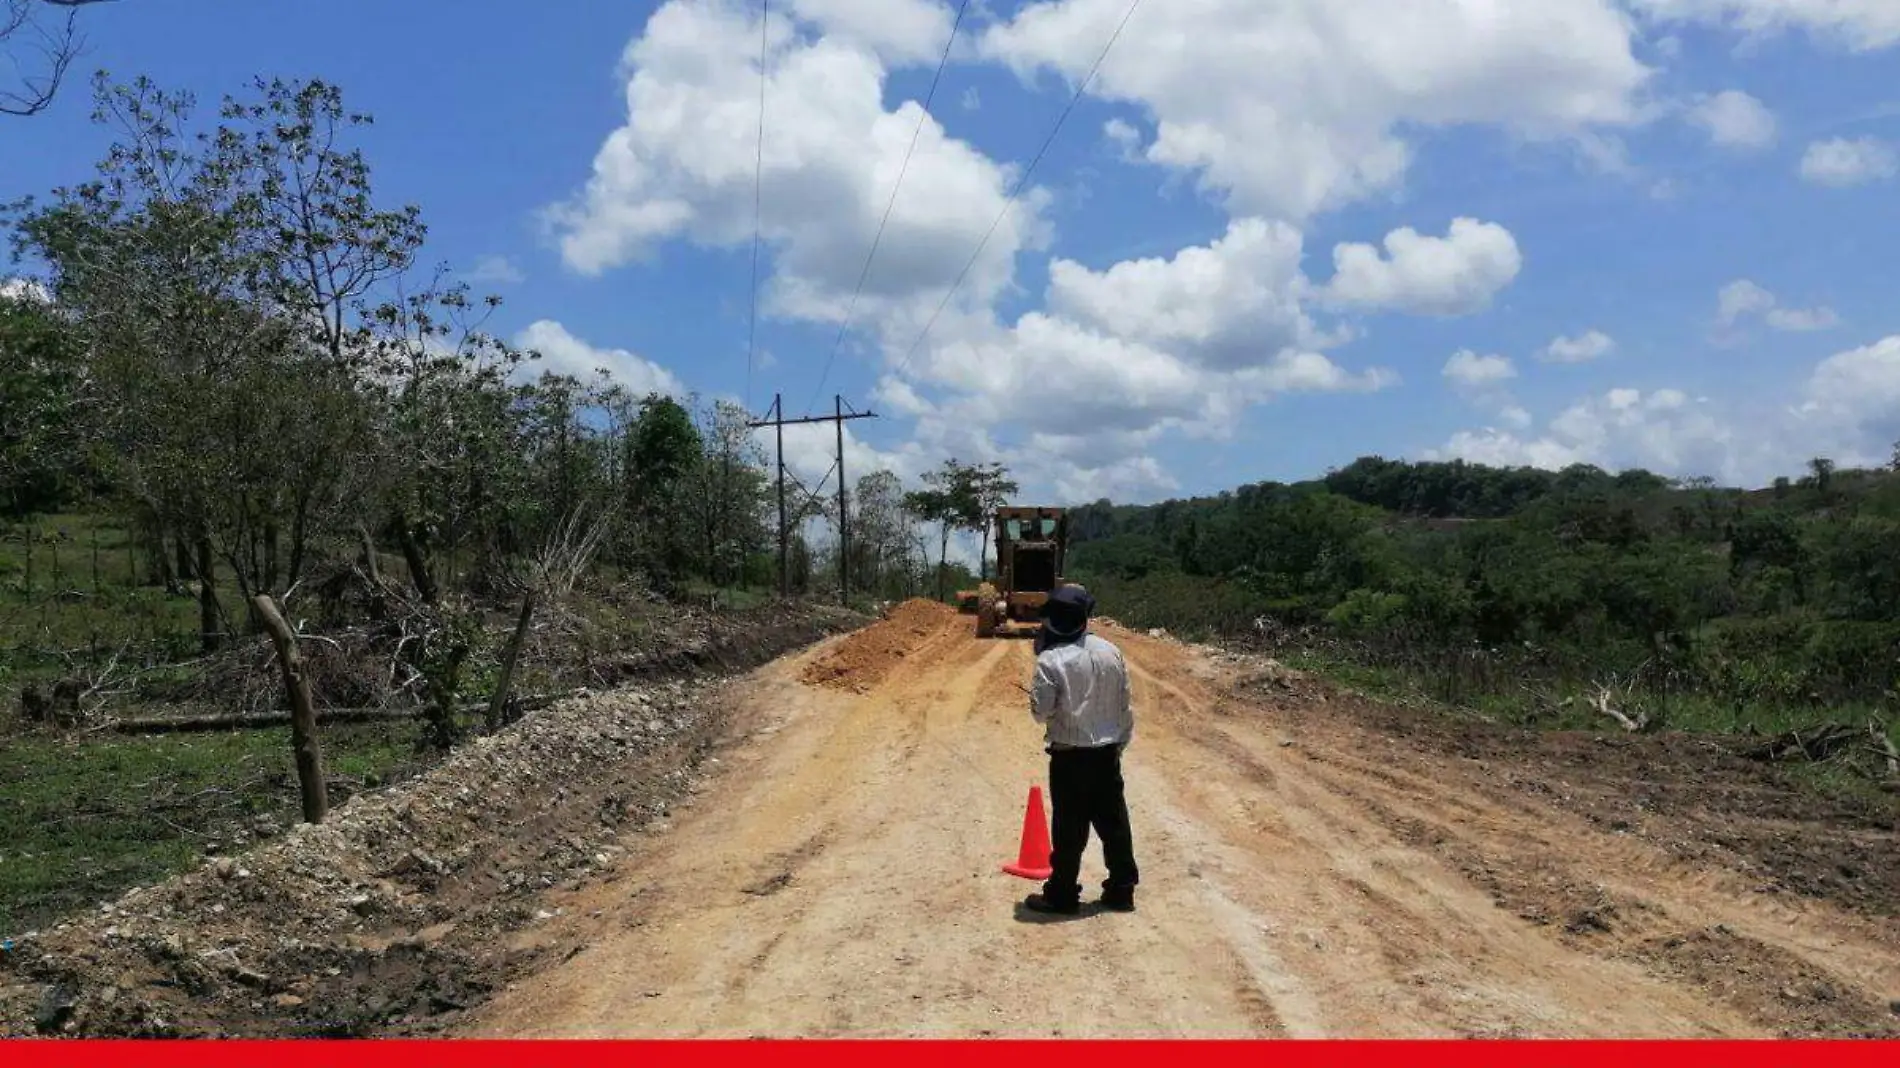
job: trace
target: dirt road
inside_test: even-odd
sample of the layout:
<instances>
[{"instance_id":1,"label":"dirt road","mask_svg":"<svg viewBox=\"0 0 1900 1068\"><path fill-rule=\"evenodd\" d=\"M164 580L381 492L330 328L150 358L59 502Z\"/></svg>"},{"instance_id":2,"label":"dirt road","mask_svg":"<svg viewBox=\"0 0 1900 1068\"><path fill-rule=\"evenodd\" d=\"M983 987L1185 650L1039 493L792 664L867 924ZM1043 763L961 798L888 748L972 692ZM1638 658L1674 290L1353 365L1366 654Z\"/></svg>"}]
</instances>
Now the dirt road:
<instances>
[{"instance_id":1,"label":"dirt road","mask_svg":"<svg viewBox=\"0 0 1900 1068\"><path fill-rule=\"evenodd\" d=\"M1032 657L1026 641L975 641L967 617L913 603L874 627L772 665L734 685L732 735L704 792L660 834L633 835L613 876L553 900L558 916L520 938L580 942L581 952L514 984L460 1023L461 1035L545 1037L702 1036L1725 1036L1900 1034L1900 928L1891 915L1763 889L1733 858L1688 859L1654 828L1605 826L1581 814L1565 786L1491 759L1458 758L1335 714L1323 698L1298 702L1249 685L1242 669L1169 642L1105 627L1133 668L1139 729L1126 766L1142 883L1138 912L1049 921L1016 909L1033 885L998 871L1015 853L1027 790L1047 769L1020 690ZM1892 835L1862 840L1867 865L1894 863ZM1083 881L1101 879L1099 848L1091 842Z\"/></svg>"}]
</instances>

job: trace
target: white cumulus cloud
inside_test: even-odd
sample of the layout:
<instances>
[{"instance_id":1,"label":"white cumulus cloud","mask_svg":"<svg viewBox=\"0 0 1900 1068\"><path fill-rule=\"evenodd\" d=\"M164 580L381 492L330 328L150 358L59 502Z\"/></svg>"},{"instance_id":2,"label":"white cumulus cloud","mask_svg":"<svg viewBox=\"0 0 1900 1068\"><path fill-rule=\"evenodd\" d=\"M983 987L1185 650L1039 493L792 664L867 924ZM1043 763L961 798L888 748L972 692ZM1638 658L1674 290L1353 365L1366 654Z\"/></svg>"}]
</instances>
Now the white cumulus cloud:
<instances>
[{"instance_id":1,"label":"white cumulus cloud","mask_svg":"<svg viewBox=\"0 0 1900 1068\"><path fill-rule=\"evenodd\" d=\"M1723 328L1731 328L1752 317L1759 317L1771 328L1786 332L1804 332L1830 329L1839 324L1838 314L1830 307L1792 308L1783 306L1774 294L1751 280L1741 279L1725 285L1718 293L1717 326Z\"/></svg>"},{"instance_id":2,"label":"white cumulus cloud","mask_svg":"<svg viewBox=\"0 0 1900 1068\"><path fill-rule=\"evenodd\" d=\"M1534 3L1480 3L1473 0L1175 0L1140 6L1089 89L1098 96L1141 106L1154 118L1156 133L1146 152L1149 161L1190 172L1236 212L1300 220L1314 213L1388 192L1400 185L1414 156L1406 129L1491 123L1530 137L1591 140L1640 120L1639 97L1652 73L1633 56L1630 19L1610 0L1538 0ZM1050 69L1079 84L1128 9L1127 0L1036 0L984 34L981 50L1027 76Z\"/></svg>"},{"instance_id":3,"label":"white cumulus cloud","mask_svg":"<svg viewBox=\"0 0 1900 1068\"><path fill-rule=\"evenodd\" d=\"M1807 148L1800 165L1800 173L1803 179L1813 184L1835 188L1845 188L1893 178L1900 173L1900 153L1884 141L1870 136L1856 139L1837 138L1813 143Z\"/></svg>"},{"instance_id":4,"label":"white cumulus cloud","mask_svg":"<svg viewBox=\"0 0 1900 1068\"><path fill-rule=\"evenodd\" d=\"M1721 404L1674 389L1648 391L1622 387L1582 398L1537 430L1528 423L1511 427L1461 430L1426 455L1431 458L1461 457L1471 461L1506 466L1522 464L1555 469L1574 463L1590 463L1610 469L1640 467L1677 476L1709 474L1732 484L1759 485L1800 468L1810 456L1827 456L1846 466L1878 466L1890 460L1892 444L1900 438L1900 334L1824 358L1804 377L1794 402L1778 407L1755 400Z\"/></svg>"},{"instance_id":5,"label":"white cumulus cloud","mask_svg":"<svg viewBox=\"0 0 1900 1068\"><path fill-rule=\"evenodd\" d=\"M1592 329L1576 337L1557 337L1540 354L1540 359L1554 363L1581 363L1594 361L1611 353L1617 347L1614 339L1600 330Z\"/></svg>"},{"instance_id":6,"label":"white cumulus cloud","mask_svg":"<svg viewBox=\"0 0 1900 1068\"><path fill-rule=\"evenodd\" d=\"M1402 226L1374 242L1334 246L1330 279L1307 276L1301 227L1312 213L1395 191L1411 161L1411 139L1439 126L1490 125L1521 139L1570 141L1602 160L1615 158L1617 131L1643 121L1649 71L1631 55L1633 25L1613 0L1562 0L1500 5L1468 0L1284 0L1196 0L1144 5L1091 89L1126 106L1099 129L1113 148L1198 182L1230 212L1224 232L1161 256L1098 263L1055 257L1042 294L1022 293L1015 271L1020 256L1049 246L1051 193L1032 187L1013 205L922 345L918 333L1006 204L1021 164L991 158L890 89L893 70L935 65L954 8L936 0L786 0L766 23L766 117L759 161L759 6L736 0L665 0L624 52L625 119L602 140L584 184L545 215L568 269L593 276L685 244L744 253L753 241L754 164L759 165L765 251L762 312L811 325L841 322L920 117L921 135L853 316L883 366L875 403L911 437L882 451L851 437L849 460L919 474L944 456L1009 462L1032 492L1151 494L1175 485L1155 453L1170 435L1215 439L1233 433L1249 409L1293 393L1371 391L1394 386L1397 374L1340 356L1356 312L1466 316L1490 305L1524 268L1517 240L1503 225L1460 216L1436 234ZM1038 80L1052 71L1078 81L1126 9L1126 0L1030 0L974 36L974 51ZM679 386L668 370L627 351L596 348L547 319L522 332L570 368L615 362L627 377ZM800 469L831 460L823 428L786 435ZM1526 432L1533 419L1503 397L1496 412L1508 432ZM1494 374L1482 363L1450 374Z\"/></svg>"},{"instance_id":7,"label":"white cumulus cloud","mask_svg":"<svg viewBox=\"0 0 1900 1068\"><path fill-rule=\"evenodd\" d=\"M1660 21L1695 21L1727 27L1749 35L1762 35L1798 29L1868 52L1900 43L1900 6L1889 0L1630 0L1637 10Z\"/></svg>"},{"instance_id":8,"label":"white cumulus cloud","mask_svg":"<svg viewBox=\"0 0 1900 1068\"><path fill-rule=\"evenodd\" d=\"M1862 347L1833 355L1819 363L1805 384L1799 412L1811 425L1831 431L1836 458L1852 462L1878 462L1888 457L1887 449L1900 438L1900 335L1893 335ZM1818 448L1813 453L1824 454L1827 450Z\"/></svg>"},{"instance_id":9,"label":"white cumulus cloud","mask_svg":"<svg viewBox=\"0 0 1900 1068\"><path fill-rule=\"evenodd\" d=\"M518 284L526 280L526 276L517 265L508 258L500 255L486 255L476 261L466 275L468 281L478 284Z\"/></svg>"},{"instance_id":10,"label":"white cumulus cloud","mask_svg":"<svg viewBox=\"0 0 1900 1068\"><path fill-rule=\"evenodd\" d=\"M1776 138L1777 124L1775 117L1761 101L1745 92L1729 90L1697 100L1689 110L1690 120L1707 131L1712 142L1718 146L1734 148L1763 148L1772 144Z\"/></svg>"},{"instance_id":11,"label":"white cumulus cloud","mask_svg":"<svg viewBox=\"0 0 1900 1068\"><path fill-rule=\"evenodd\" d=\"M820 28L827 37L871 49L890 67L936 61L952 27L952 9L931 0L791 0L789 7L796 15Z\"/></svg>"},{"instance_id":12,"label":"white cumulus cloud","mask_svg":"<svg viewBox=\"0 0 1900 1068\"><path fill-rule=\"evenodd\" d=\"M1111 118L1104 123L1103 132L1105 137L1125 155L1131 155L1140 147L1141 135L1138 129L1121 118Z\"/></svg>"},{"instance_id":13,"label":"white cumulus cloud","mask_svg":"<svg viewBox=\"0 0 1900 1068\"><path fill-rule=\"evenodd\" d=\"M1099 270L1063 258L1052 262L1044 308L1020 315L1012 325L963 320L909 366L918 386L884 383L883 395L919 414L920 432L968 454L984 443L959 434L970 428L1020 429L1065 447L1029 449L1028 454L1104 470L1150 452L1159 435L1174 432L1209 438L1228 434L1248 406L1290 393L1369 391L1390 387L1397 377L1384 369L1349 370L1321 352L1339 340L1316 325L1300 300L1312 287L1300 270L1301 236L1289 224L1239 218L1219 238L1163 257L1124 261Z\"/></svg>"},{"instance_id":14,"label":"white cumulus cloud","mask_svg":"<svg viewBox=\"0 0 1900 1068\"><path fill-rule=\"evenodd\" d=\"M1334 249L1335 274L1326 293L1336 303L1438 316L1466 315L1480 310L1515 279L1522 266L1522 256L1512 233L1500 225L1463 217L1453 220L1445 237L1426 236L1407 226L1385 236L1383 252L1370 244L1346 243Z\"/></svg>"},{"instance_id":15,"label":"white cumulus cloud","mask_svg":"<svg viewBox=\"0 0 1900 1068\"><path fill-rule=\"evenodd\" d=\"M1516 377L1516 370L1508 358L1498 355L1481 355L1467 349L1456 352L1449 358L1442 371L1444 376L1460 386L1469 387L1480 387L1494 385Z\"/></svg>"},{"instance_id":16,"label":"white cumulus cloud","mask_svg":"<svg viewBox=\"0 0 1900 1068\"><path fill-rule=\"evenodd\" d=\"M1730 478L1744 477L1745 454L1738 431L1708 406L1675 389L1648 391L1619 387L1584 399L1568 407L1536 433L1527 428L1461 431L1426 456L1436 459L1457 458L1498 466L1531 466L1556 470L1575 463L1587 463L1613 470L1640 466L1663 473L1711 473Z\"/></svg>"},{"instance_id":17,"label":"white cumulus cloud","mask_svg":"<svg viewBox=\"0 0 1900 1068\"><path fill-rule=\"evenodd\" d=\"M1291 225L1259 219L1232 220L1223 236L1208 245L1183 248L1170 259L1152 258L1122 261L1099 273L1067 259L1057 259L1050 264L1049 310L1109 335L1162 347L1200 365L1228 369L1245 366L1293 346L1324 347L1328 342L1301 306L1310 286L1301 270L1302 237Z\"/></svg>"},{"instance_id":18,"label":"white cumulus cloud","mask_svg":"<svg viewBox=\"0 0 1900 1068\"><path fill-rule=\"evenodd\" d=\"M524 369L571 376L588 382L602 372L637 397L656 392L664 395L683 396L687 392L680 381L667 369L628 350L597 347L575 336L560 323L549 320L538 320L520 332L514 340L519 349L540 352L540 359L524 365Z\"/></svg>"},{"instance_id":19,"label":"white cumulus cloud","mask_svg":"<svg viewBox=\"0 0 1900 1068\"><path fill-rule=\"evenodd\" d=\"M749 247L753 237L755 164L761 168L763 235L774 255L767 308L799 319L842 320L921 116L924 122L856 315L915 330L958 275L975 245L1005 208L1012 171L948 134L911 99L888 111L884 104L887 59L920 56L942 44L935 26L945 10L924 0L803 2L793 9L816 26L774 14L767 28L769 77L763 160L758 162L760 28L756 11L729 0L671 0L658 9L625 54L627 121L601 145L584 191L548 212L565 260L574 269L589 275L649 255L662 243L679 237L712 247ZM1041 240L1043 192L1031 189L1015 202L961 289L959 311L986 307L1011 281L1015 253Z\"/></svg>"}]
</instances>

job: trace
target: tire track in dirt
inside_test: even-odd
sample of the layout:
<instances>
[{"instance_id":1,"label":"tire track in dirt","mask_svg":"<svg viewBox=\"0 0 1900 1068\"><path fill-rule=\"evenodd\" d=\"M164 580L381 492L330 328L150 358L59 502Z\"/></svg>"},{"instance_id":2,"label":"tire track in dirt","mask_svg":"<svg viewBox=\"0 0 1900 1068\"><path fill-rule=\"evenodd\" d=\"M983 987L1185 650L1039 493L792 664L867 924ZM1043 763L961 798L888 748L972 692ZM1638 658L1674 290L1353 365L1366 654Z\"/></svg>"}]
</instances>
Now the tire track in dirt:
<instances>
[{"instance_id":1,"label":"tire track in dirt","mask_svg":"<svg viewBox=\"0 0 1900 1068\"><path fill-rule=\"evenodd\" d=\"M1561 1019L1536 1007L1520 993L1526 989L1541 990L1552 1000L1573 977L1552 972L1486 980L1482 973L1531 957L1520 943L1486 951L1461 950L1460 943L1482 944L1496 921L1488 902L1468 891L1447 893L1444 886L1459 882L1455 874L1410 853L1374 825L1339 815L1339 801L1315 783L1301 783L1283 758L1255 751L1205 714L1211 698L1196 683L1173 684L1136 665L1137 686L1155 689L1179 702L1177 720L1200 720L1192 741L1244 774L1275 800L1280 840L1262 844L1259 851L1284 869L1296 855L1302 857L1302 886L1282 887L1273 897L1297 894L1306 917L1347 910L1352 919L1309 937L1328 949L1327 961L1332 973L1314 979L1315 989L1332 992L1348 986L1375 993L1376 1013L1364 1020L1345 1019L1341 1033L1364 1033L1384 1019L1450 1021L1453 1033L1472 1035L1540 1033ZM1422 954L1414 942L1393 936L1394 931L1433 933L1442 946ZM1613 991L1632 980L1629 974L1615 974L1606 985ZM1256 871L1248 881L1261 886L1274 874ZM1249 801L1229 802L1225 811L1250 807ZM1236 826L1234 837L1248 833Z\"/></svg>"}]
</instances>

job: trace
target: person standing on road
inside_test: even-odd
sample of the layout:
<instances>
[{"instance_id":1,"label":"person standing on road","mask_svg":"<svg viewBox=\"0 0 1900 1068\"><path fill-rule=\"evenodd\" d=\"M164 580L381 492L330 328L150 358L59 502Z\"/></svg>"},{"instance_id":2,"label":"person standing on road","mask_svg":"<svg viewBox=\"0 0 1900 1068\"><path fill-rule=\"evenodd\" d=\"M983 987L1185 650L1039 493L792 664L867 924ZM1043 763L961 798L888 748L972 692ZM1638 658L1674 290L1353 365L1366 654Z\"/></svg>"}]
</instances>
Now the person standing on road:
<instances>
[{"instance_id":1,"label":"person standing on road","mask_svg":"<svg viewBox=\"0 0 1900 1068\"><path fill-rule=\"evenodd\" d=\"M1138 876L1120 761L1134 728L1130 685L1123 655L1114 644L1087 630L1095 600L1081 587L1070 585L1056 589L1044 603L1031 692L1031 716L1045 727L1052 815L1052 874L1040 893L1030 895L1023 904L1033 912L1071 914L1080 911L1079 868L1091 827L1101 841L1108 875L1099 904L1114 911L1133 911Z\"/></svg>"}]
</instances>

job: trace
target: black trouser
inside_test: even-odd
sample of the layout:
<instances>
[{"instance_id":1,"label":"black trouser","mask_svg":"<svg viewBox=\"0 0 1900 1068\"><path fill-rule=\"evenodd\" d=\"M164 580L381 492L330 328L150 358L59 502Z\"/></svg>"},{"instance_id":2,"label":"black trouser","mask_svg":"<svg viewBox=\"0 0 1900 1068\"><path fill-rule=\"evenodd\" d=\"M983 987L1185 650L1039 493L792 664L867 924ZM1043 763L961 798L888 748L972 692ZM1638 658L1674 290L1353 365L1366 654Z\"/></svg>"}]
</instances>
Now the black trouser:
<instances>
[{"instance_id":1,"label":"black trouser","mask_svg":"<svg viewBox=\"0 0 1900 1068\"><path fill-rule=\"evenodd\" d=\"M1081 860L1092 827L1101 841L1108 877L1103 885L1105 890L1131 890L1139 883L1117 746L1082 749L1049 749L1052 816L1052 876L1044 885L1044 896L1061 903L1080 898L1079 872Z\"/></svg>"}]
</instances>

